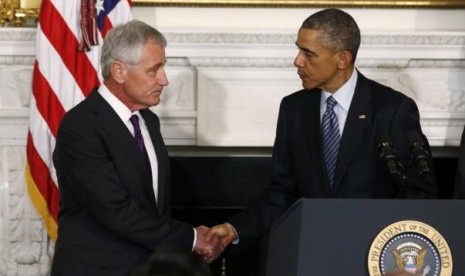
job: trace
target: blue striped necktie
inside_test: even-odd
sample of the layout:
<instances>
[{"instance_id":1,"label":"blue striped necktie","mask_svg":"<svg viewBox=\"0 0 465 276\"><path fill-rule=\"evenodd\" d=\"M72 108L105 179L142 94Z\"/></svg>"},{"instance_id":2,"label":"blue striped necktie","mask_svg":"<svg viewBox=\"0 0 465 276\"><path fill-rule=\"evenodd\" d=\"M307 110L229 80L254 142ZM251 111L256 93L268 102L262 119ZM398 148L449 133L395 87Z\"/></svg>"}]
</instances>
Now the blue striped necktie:
<instances>
[{"instance_id":1,"label":"blue striped necktie","mask_svg":"<svg viewBox=\"0 0 465 276\"><path fill-rule=\"evenodd\" d=\"M322 125L323 147L323 151L325 162L325 166L331 190L333 187L334 178L337 159L338 151L340 143L340 136L338 120L336 115L334 111L334 108L337 102L331 95L326 101L326 110L322 118Z\"/></svg>"}]
</instances>

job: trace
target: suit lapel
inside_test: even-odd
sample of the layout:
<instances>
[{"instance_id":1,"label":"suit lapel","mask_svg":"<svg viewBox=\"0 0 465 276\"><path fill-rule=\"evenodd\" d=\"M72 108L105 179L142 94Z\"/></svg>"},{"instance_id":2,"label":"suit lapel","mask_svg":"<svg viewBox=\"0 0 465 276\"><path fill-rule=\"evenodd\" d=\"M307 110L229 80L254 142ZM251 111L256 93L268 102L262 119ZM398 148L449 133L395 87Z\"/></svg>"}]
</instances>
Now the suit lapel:
<instances>
[{"instance_id":1,"label":"suit lapel","mask_svg":"<svg viewBox=\"0 0 465 276\"><path fill-rule=\"evenodd\" d=\"M304 102L304 106L301 112L301 127L305 138L306 148L309 158L309 168L317 168L316 172L309 169L309 174L317 175L319 185L322 185L322 189L327 193L329 192L329 181L326 175L326 171L324 165L324 161L322 151L320 112L321 90L319 89L316 89L306 92L308 96ZM315 177L309 177L310 180Z\"/></svg>"},{"instance_id":2,"label":"suit lapel","mask_svg":"<svg viewBox=\"0 0 465 276\"><path fill-rule=\"evenodd\" d=\"M365 128L367 124L372 118L373 112L370 104L372 95L371 90L364 76L359 73L354 95L351 103L341 139L335 175L335 189L337 189L341 182L350 162L350 160L356 151L358 150L356 146L360 140Z\"/></svg>"},{"instance_id":3,"label":"suit lapel","mask_svg":"<svg viewBox=\"0 0 465 276\"><path fill-rule=\"evenodd\" d=\"M160 126L154 114L149 114L152 112L148 110L139 110L144 119L154 147L157 158L158 174L158 197L157 202L159 213L163 213L166 205L165 204L168 199L165 197L167 190L166 183L168 182L165 175L166 167L169 161L165 157L168 155L160 132Z\"/></svg>"},{"instance_id":4,"label":"suit lapel","mask_svg":"<svg viewBox=\"0 0 465 276\"><path fill-rule=\"evenodd\" d=\"M132 160L135 164L135 168L140 168L140 172L142 173L144 181L143 185L155 206L155 198L152 187L152 182L150 174L146 167L146 162L140 153L137 143L125 124L118 116L108 103L103 99L99 93L95 91L88 98L91 109L98 114L97 119L104 132L106 132L111 139L115 141L115 144L120 145L120 148L124 153L128 160Z\"/></svg>"},{"instance_id":5,"label":"suit lapel","mask_svg":"<svg viewBox=\"0 0 465 276\"><path fill-rule=\"evenodd\" d=\"M315 148L315 142L320 145L318 129L320 128L320 93L313 91L308 91L307 94L309 98L306 99L303 107L301 111L301 118L302 128L303 132L306 137L305 141L310 145L306 148L310 149ZM320 155L315 151L311 151L309 155Z\"/></svg>"}]
</instances>

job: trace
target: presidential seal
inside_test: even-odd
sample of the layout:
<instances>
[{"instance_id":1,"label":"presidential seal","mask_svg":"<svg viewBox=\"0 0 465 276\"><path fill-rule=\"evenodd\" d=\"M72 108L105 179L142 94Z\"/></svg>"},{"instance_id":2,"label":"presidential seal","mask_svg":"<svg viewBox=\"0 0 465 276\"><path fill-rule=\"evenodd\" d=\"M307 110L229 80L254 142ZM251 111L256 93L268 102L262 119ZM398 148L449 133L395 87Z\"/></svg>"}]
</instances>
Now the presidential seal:
<instances>
[{"instance_id":1,"label":"presidential seal","mask_svg":"<svg viewBox=\"0 0 465 276\"><path fill-rule=\"evenodd\" d=\"M399 270L404 270L422 276L451 276L453 267L452 262L452 257L449 246L441 234L432 227L421 222L408 220L410 221L400 221L392 224L383 229L375 238L372 243L369 251L368 260L368 269L370 276L381 276L388 272Z\"/></svg>"}]
</instances>

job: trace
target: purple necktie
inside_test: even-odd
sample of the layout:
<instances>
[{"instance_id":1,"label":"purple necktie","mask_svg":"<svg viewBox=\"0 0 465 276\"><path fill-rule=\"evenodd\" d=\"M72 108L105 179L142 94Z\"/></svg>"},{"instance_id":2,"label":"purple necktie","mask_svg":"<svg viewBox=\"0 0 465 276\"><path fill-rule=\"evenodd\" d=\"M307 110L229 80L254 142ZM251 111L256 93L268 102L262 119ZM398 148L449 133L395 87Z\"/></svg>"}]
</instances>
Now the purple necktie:
<instances>
[{"instance_id":1,"label":"purple necktie","mask_svg":"<svg viewBox=\"0 0 465 276\"><path fill-rule=\"evenodd\" d=\"M144 156L144 158L149 169L151 174L151 169L149 157L146 149L141 131L139 123L139 117L136 115L132 115L130 119L134 129L134 135L139 149Z\"/></svg>"}]
</instances>

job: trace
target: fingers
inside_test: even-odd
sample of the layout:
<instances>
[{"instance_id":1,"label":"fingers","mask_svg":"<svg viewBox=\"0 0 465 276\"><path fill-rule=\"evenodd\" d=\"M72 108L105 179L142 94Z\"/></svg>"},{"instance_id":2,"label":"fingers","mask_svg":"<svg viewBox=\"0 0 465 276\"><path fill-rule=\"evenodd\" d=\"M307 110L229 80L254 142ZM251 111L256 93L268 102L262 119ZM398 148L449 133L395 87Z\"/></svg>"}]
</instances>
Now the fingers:
<instances>
[{"instance_id":1,"label":"fingers","mask_svg":"<svg viewBox=\"0 0 465 276\"><path fill-rule=\"evenodd\" d=\"M228 224L221 224L211 228L208 232L205 238L206 243L207 242L210 242L214 235L220 238L224 238L228 236L229 235L229 231L227 225Z\"/></svg>"},{"instance_id":2,"label":"fingers","mask_svg":"<svg viewBox=\"0 0 465 276\"><path fill-rule=\"evenodd\" d=\"M210 263L217 259L222 253L224 250L223 244L222 243L218 237L213 237L210 243L212 246L212 251L208 254L202 257L208 263Z\"/></svg>"},{"instance_id":3,"label":"fingers","mask_svg":"<svg viewBox=\"0 0 465 276\"><path fill-rule=\"evenodd\" d=\"M222 245L224 248L228 246L233 240L237 238L237 236L236 232L234 228L231 224L227 223L224 223L213 227L207 232L206 241L209 242L212 237L215 236L219 237L221 240Z\"/></svg>"},{"instance_id":4,"label":"fingers","mask_svg":"<svg viewBox=\"0 0 465 276\"><path fill-rule=\"evenodd\" d=\"M204 241L204 238L201 231L197 231L197 238L196 242L194 246L194 250L195 252L203 257L210 258L212 257L214 253L213 249L213 245Z\"/></svg>"},{"instance_id":5,"label":"fingers","mask_svg":"<svg viewBox=\"0 0 465 276\"><path fill-rule=\"evenodd\" d=\"M219 257L227 246L235 239L238 238L236 232L234 228L231 224L227 223L223 223L210 228L202 225L196 228L197 235L197 239L196 243L194 247L194 251L200 255L201 255L204 260L209 263L213 261Z\"/></svg>"},{"instance_id":6,"label":"fingers","mask_svg":"<svg viewBox=\"0 0 465 276\"><path fill-rule=\"evenodd\" d=\"M193 250L200 255L205 262L210 263L217 259L221 255L225 248L225 247L222 241L219 237L215 235L216 232L211 233L211 229L205 226L200 226L196 228L197 234L197 240Z\"/></svg>"}]
</instances>

